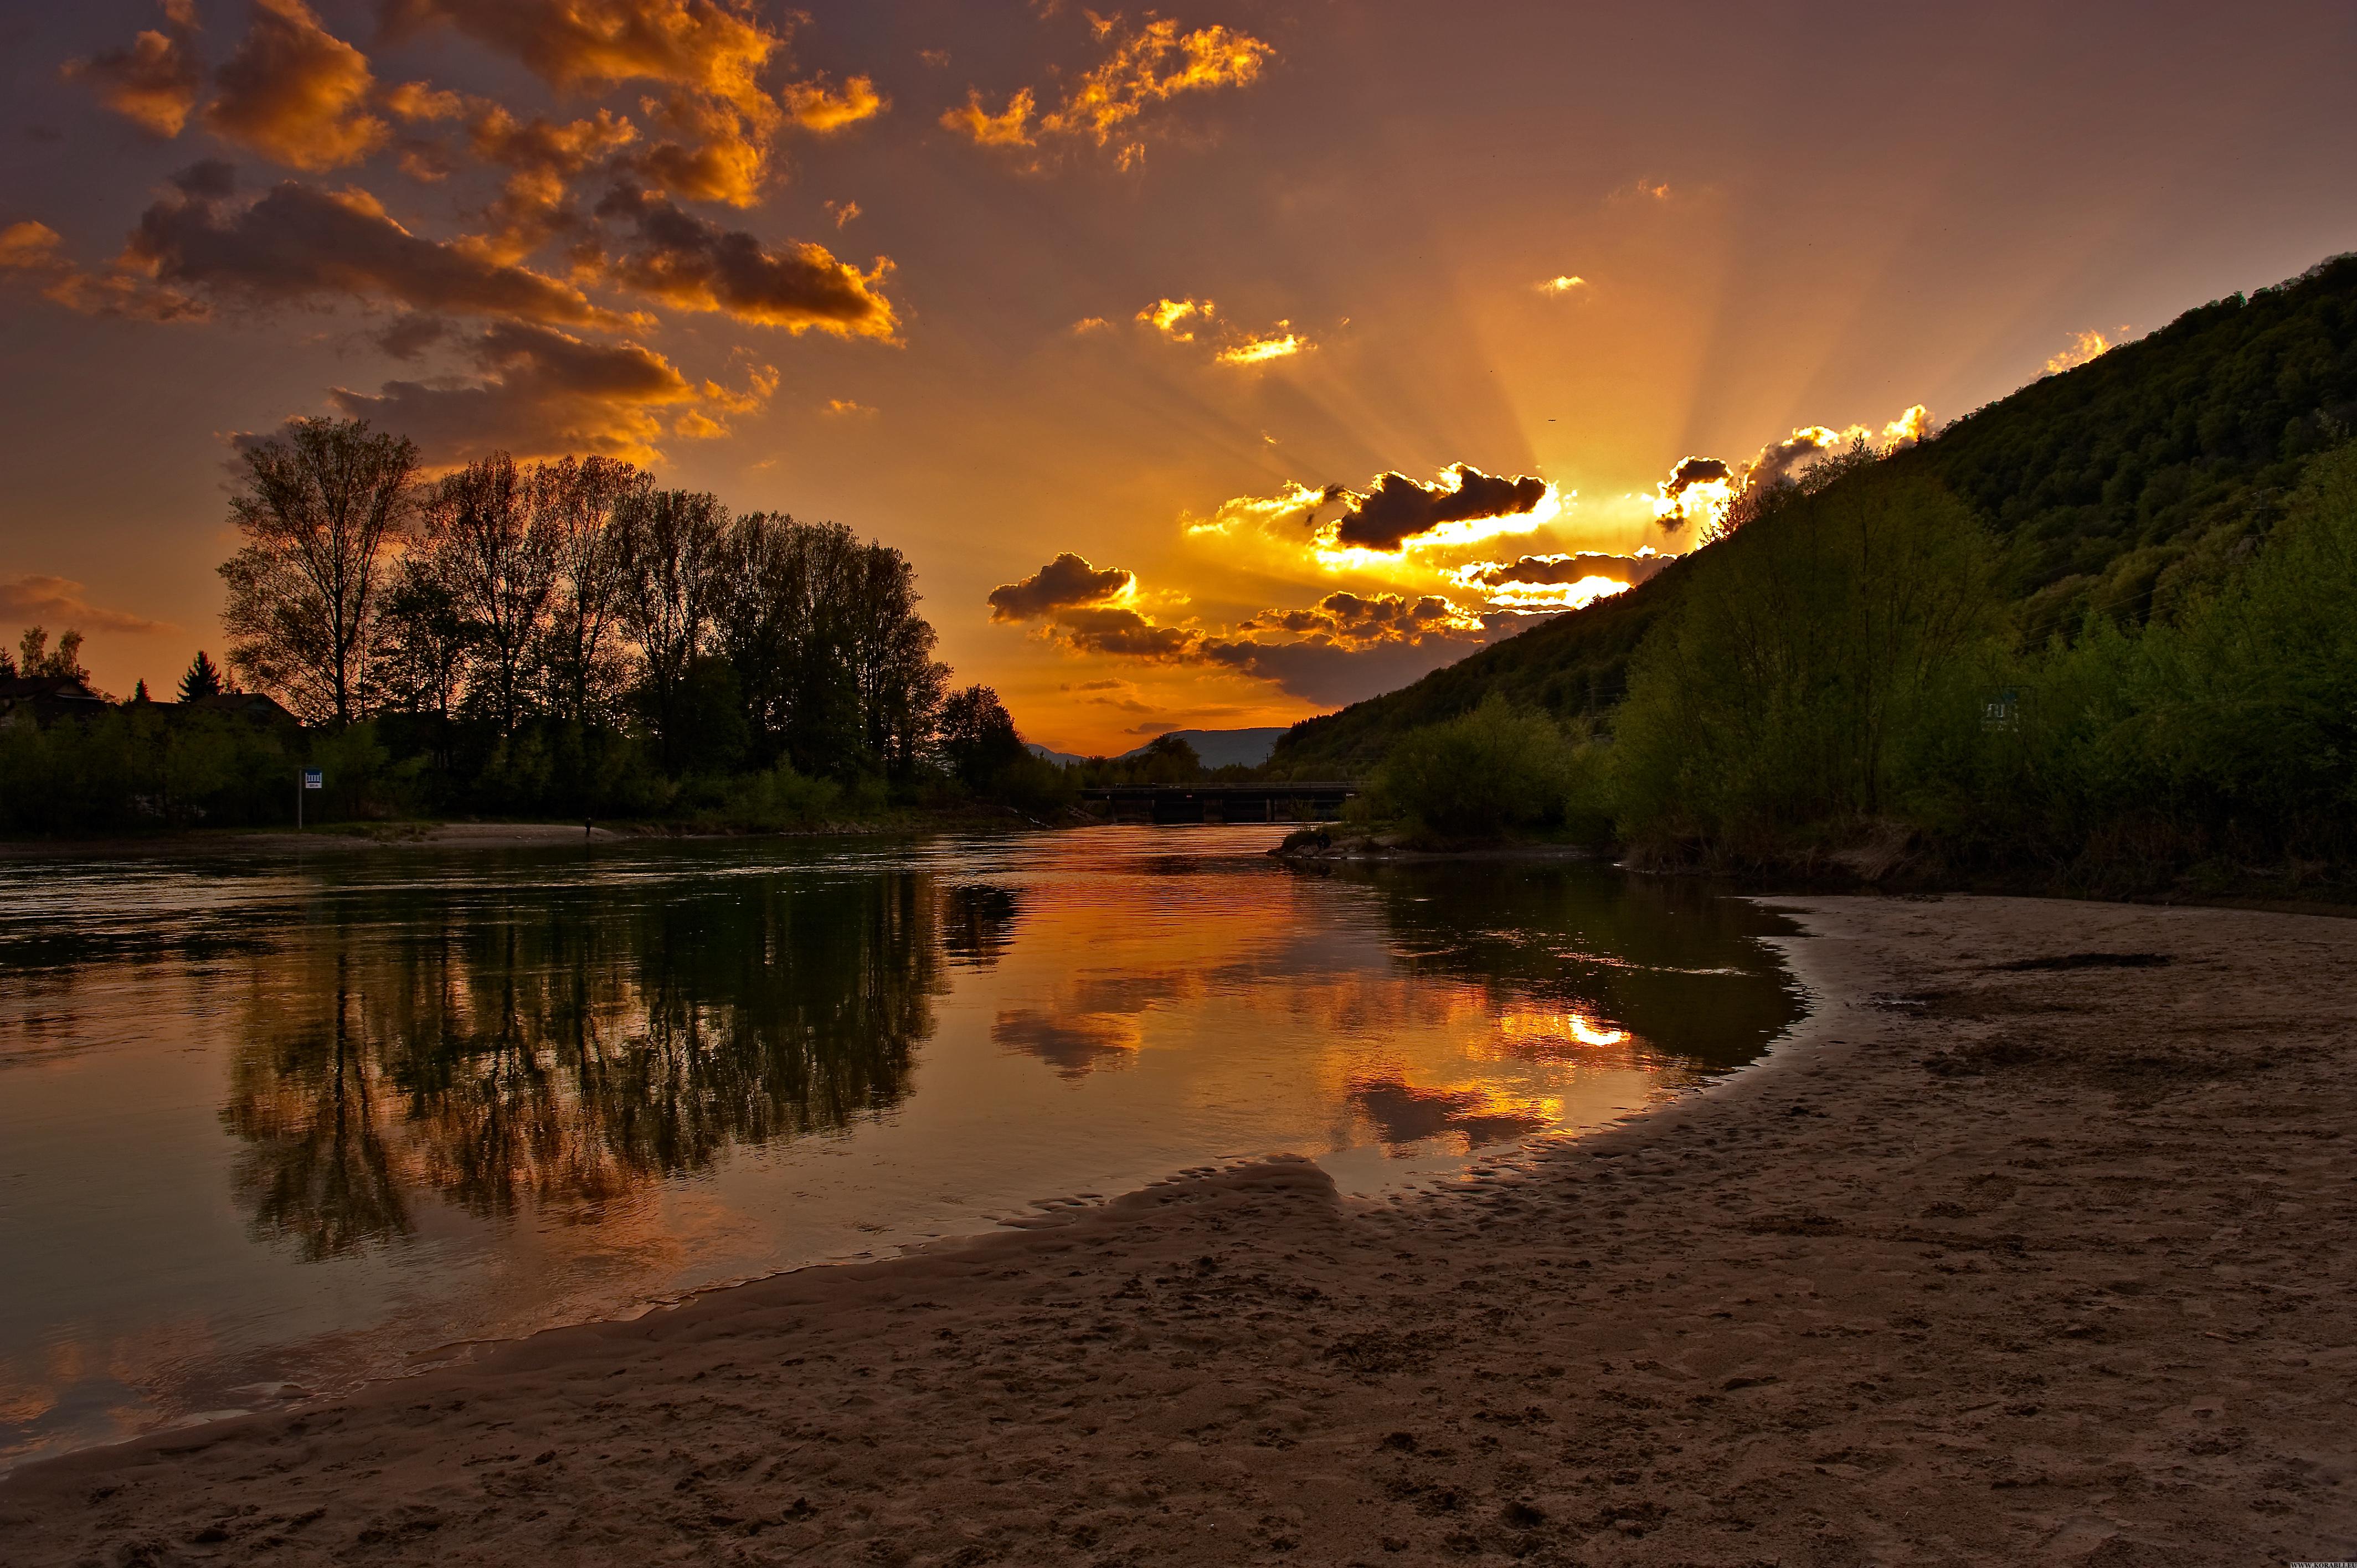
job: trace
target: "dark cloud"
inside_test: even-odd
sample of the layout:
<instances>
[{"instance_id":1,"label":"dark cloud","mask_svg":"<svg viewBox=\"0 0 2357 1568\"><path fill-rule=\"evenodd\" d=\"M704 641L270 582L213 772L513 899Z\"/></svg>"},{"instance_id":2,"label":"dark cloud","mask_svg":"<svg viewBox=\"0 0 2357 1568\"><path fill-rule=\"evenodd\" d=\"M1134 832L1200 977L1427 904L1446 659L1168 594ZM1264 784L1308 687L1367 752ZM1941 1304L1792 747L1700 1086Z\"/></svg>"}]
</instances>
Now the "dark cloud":
<instances>
[{"instance_id":1,"label":"dark cloud","mask_svg":"<svg viewBox=\"0 0 2357 1568\"><path fill-rule=\"evenodd\" d=\"M338 411L410 435L434 462L457 462L503 449L520 457L596 452L649 463L660 455L654 445L662 432L658 410L695 401L696 390L662 356L634 344L597 344L542 327L505 322L487 329L468 345L469 355L485 374L468 382L393 381L371 396L339 389L331 395Z\"/></svg>"},{"instance_id":2,"label":"dark cloud","mask_svg":"<svg viewBox=\"0 0 2357 1568\"><path fill-rule=\"evenodd\" d=\"M217 75L218 92L203 113L207 128L290 166L317 172L360 161L385 143L391 128L370 110L375 83L366 59L357 48L326 32L303 0L253 0L252 27Z\"/></svg>"},{"instance_id":3,"label":"dark cloud","mask_svg":"<svg viewBox=\"0 0 2357 1568\"><path fill-rule=\"evenodd\" d=\"M995 588L987 597L994 622L1017 622L1038 618L1053 611L1071 607L1099 604L1128 588L1135 580L1133 573L1114 566L1099 570L1081 555L1064 552L1029 577Z\"/></svg>"},{"instance_id":4,"label":"dark cloud","mask_svg":"<svg viewBox=\"0 0 2357 1568\"><path fill-rule=\"evenodd\" d=\"M229 198L236 189L237 171L233 165L219 158L206 158L199 161L171 175L168 182L188 196L201 200L220 200Z\"/></svg>"},{"instance_id":5,"label":"dark cloud","mask_svg":"<svg viewBox=\"0 0 2357 1568\"><path fill-rule=\"evenodd\" d=\"M620 326L621 318L591 304L580 291L552 277L491 259L464 243L442 243L414 235L391 219L374 199L355 188L331 194L286 180L250 206L233 209L197 190L151 205L130 238L128 251L160 281L253 304L348 298L397 304L421 310L571 325Z\"/></svg>"},{"instance_id":6,"label":"dark cloud","mask_svg":"<svg viewBox=\"0 0 2357 1568\"><path fill-rule=\"evenodd\" d=\"M1081 607L1059 610L1055 618L1066 641L1077 650L1164 662L1184 661L1198 655L1202 642L1201 634L1186 628L1157 627L1136 611L1124 607Z\"/></svg>"},{"instance_id":7,"label":"dark cloud","mask_svg":"<svg viewBox=\"0 0 2357 1568\"><path fill-rule=\"evenodd\" d=\"M1674 499L1693 485L1727 479L1731 474L1730 467L1721 459L1690 456L1678 464L1663 488L1663 495Z\"/></svg>"},{"instance_id":8,"label":"dark cloud","mask_svg":"<svg viewBox=\"0 0 2357 1568\"><path fill-rule=\"evenodd\" d=\"M194 108L201 88L202 73L194 48L197 22L191 0L167 0L167 31L139 31L130 48L105 51L68 63L62 73L67 79L87 82L103 105L160 137L178 136Z\"/></svg>"},{"instance_id":9,"label":"dark cloud","mask_svg":"<svg viewBox=\"0 0 2357 1568\"><path fill-rule=\"evenodd\" d=\"M1516 584L1538 585L1575 584L1592 576L1602 576L1632 585L1645 581L1677 557L1663 554L1620 555L1595 553L1525 555L1512 563L1500 564L1473 572L1468 580L1493 588Z\"/></svg>"},{"instance_id":10,"label":"dark cloud","mask_svg":"<svg viewBox=\"0 0 2357 1568\"><path fill-rule=\"evenodd\" d=\"M413 314L403 316L373 337L373 341L385 352L396 360L410 360L417 359L429 348L445 339L452 330L452 324L444 318Z\"/></svg>"},{"instance_id":11,"label":"dark cloud","mask_svg":"<svg viewBox=\"0 0 2357 1568\"><path fill-rule=\"evenodd\" d=\"M610 261L609 273L617 282L687 309L722 312L740 320L783 328L793 334L813 328L839 335L891 338L897 326L890 303L877 291L891 263L881 257L867 274L836 259L823 247L811 242L792 243L770 252L748 232L724 231L658 195L617 188L597 209L600 218L629 220L636 229L637 248Z\"/></svg>"},{"instance_id":12,"label":"dark cloud","mask_svg":"<svg viewBox=\"0 0 2357 1568\"><path fill-rule=\"evenodd\" d=\"M1544 480L1530 477L1506 478L1486 475L1462 463L1452 469L1458 482L1454 489L1424 486L1394 471L1379 477L1372 490L1339 521L1336 538L1340 544L1379 551L1399 551L1407 540L1450 522L1523 514L1535 510L1548 489Z\"/></svg>"}]
</instances>

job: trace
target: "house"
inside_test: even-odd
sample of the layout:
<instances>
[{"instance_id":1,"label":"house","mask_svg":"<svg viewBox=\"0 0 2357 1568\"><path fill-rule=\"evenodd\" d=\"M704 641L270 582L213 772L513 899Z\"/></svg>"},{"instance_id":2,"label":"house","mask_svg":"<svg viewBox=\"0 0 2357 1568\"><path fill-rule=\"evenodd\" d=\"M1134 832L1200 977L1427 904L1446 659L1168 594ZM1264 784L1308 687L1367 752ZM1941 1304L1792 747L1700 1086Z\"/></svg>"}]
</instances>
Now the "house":
<instances>
[{"instance_id":1,"label":"house","mask_svg":"<svg viewBox=\"0 0 2357 1568\"><path fill-rule=\"evenodd\" d=\"M52 675L0 679L0 730L25 725L43 726L63 719L87 718L111 711L113 704L75 676Z\"/></svg>"}]
</instances>

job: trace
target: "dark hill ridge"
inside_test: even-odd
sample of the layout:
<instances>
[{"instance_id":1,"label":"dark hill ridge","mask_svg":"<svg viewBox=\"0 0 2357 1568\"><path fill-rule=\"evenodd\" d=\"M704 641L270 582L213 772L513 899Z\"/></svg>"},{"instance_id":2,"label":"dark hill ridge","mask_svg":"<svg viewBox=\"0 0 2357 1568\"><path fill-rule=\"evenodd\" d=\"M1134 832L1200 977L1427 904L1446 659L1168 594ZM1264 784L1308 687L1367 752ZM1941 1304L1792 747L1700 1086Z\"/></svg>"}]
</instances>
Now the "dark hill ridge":
<instances>
[{"instance_id":1,"label":"dark hill ridge","mask_svg":"<svg viewBox=\"0 0 2357 1568\"><path fill-rule=\"evenodd\" d=\"M2089 610L2136 621L2168 607L2270 526L2308 457L2357 427L2357 256L2340 256L2280 286L2199 306L2147 337L1991 403L1888 463L1937 477L1980 514L2001 541L2005 584L2029 638L2070 630ZM1566 715L1607 713L1624 694L1630 659L1647 631L1678 599L1687 575L1674 565L1626 593L1554 619L1396 691L1294 726L1277 745L1272 766L1287 772L1355 771L1372 765L1398 735L1473 707L1491 691Z\"/></svg>"}]
</instances>

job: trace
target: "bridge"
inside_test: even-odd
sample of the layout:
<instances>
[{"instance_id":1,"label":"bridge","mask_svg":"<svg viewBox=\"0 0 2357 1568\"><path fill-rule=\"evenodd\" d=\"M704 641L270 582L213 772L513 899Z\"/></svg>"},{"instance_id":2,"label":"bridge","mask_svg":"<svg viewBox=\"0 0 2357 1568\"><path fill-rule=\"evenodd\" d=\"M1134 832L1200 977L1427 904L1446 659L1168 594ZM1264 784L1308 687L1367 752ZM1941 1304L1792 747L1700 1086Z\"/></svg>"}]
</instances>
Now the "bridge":
<instances>
[{"instance_id":1,"label":"bridge","mask_svg":"<svg viewBox=\"0 0 2357 1568\"><path fill-rule=\"evenodd\" d=\"M1103 804L1112 821L1149 821L1159 824L1335 820L1346 800L1361 791L1361 784L1352 780L1118 785L1080 789L1082 801Z\"/></svg>"}]
</instances>

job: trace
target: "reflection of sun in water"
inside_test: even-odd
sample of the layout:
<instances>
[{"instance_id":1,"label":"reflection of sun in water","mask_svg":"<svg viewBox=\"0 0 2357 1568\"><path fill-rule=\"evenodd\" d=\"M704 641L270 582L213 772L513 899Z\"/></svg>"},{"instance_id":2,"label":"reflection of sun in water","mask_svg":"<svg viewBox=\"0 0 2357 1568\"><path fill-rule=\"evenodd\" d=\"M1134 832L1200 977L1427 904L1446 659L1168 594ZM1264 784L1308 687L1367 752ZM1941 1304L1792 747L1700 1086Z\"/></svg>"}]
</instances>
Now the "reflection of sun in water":
<instances>
[{"instance_id":1,"label":"reflection of sun in water","mask_svg":"<svg viewBox=\"0 0 2357 1568\"><path fill-rule=\"evenodd\" d=\"M1517 1009L1501 1013L1496 1022L1501 1038L1518 1047L1542 1047L1559 1044L1599 1047L1619 1047L1631 1042L1630 1032L1593 1015L1573 1010Z\"/></svg>"}]
</instances>

